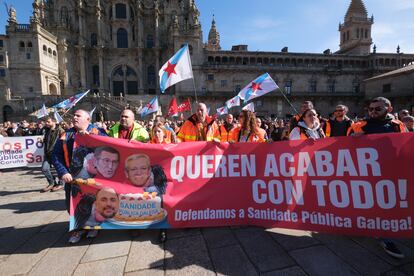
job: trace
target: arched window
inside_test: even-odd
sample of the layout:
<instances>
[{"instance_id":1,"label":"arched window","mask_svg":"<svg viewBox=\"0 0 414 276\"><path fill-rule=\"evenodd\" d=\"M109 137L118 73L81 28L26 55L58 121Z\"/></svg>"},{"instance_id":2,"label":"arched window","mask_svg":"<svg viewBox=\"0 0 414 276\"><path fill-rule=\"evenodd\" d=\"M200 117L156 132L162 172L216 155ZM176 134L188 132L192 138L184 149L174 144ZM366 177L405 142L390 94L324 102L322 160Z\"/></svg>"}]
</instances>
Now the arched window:
<instances>
[{"instance_id":1,"label":"arched window","mask_svg":"<svg viewBox=\"0 0 414 276\"><path fill-rule=\"evenodd\" d=\"M137 74L135 70L128 66L122 67L124 66L119 66L114 69L114 70L112 74L112 91L114 96L120 96L121 94L126 95L126 94L133 95L138 95L138 79Z\"/></svg>"},{"instance_id":2,"label":"arched window","mask_svg":"<svg viewBox=\"0 0 414 276\"><path fill-rule=\"evenodd\" d=\"M19 43L19 49L20 51L24 51L25 49L25 42L21 41Z\"/></svg>"},{"instance_id":3,"label":"arched window","mask_svg":"<svg viewBox=\"0 0 414 276\"><path fill-rule=\"evenodd\" d=\"M93 84L99 86L99 67L98 65L94 65L92 68L93 82Z\"/></svg>"},{"instance_id":4,"label":"arched window","mask_svg":"<svg viewBox=\"0 0 414 276\"><path fill-rule=\"evenodd\" d=\"M54 49L53 51L53 57L56 58L57 57L57 53Z\"/></svg>"},{"instance_id":5,"label":"arched window","mask_svg":"<svg viewBox=\"0 0 414 276\"><path fill-rule=\"evenodd\" d=\"M97 35L96 33L92 33L91 36L90 40L91 44L91 47L97 46Z\"/></svg>"},{"instance_id":6,"label":"arched window","mask_svg":"<svg viewBox=\"0 0 414 276\"><path fill-rule=\"evenodd\" d=\"M152 35L147 35L147 44L146 42L147 48L153 48L154 46L154 39Z\"/></svg>"},{"instance_id":7,"label":"arched window","mask_svg":"<svg viewBox=\"0 0 414 276\"><path fill-rule=\"evenodd\" d=\"M51 55L52 55L52 49L50 48L48 48L48 54Z\"/></svg>"},{"instance_id":8,"label":"arched window","mask_svg":"<svg viewBox=\"0 0 414 276\"><path fill-rule=\"evenodd\" d=\"M118 19L125 19L127 18L126 11L126 5L124 4L119 3L115 5L115 9L116 13L115 11L116 17Z\"/></svg>"},{"instance_id":9,"label":"arched window","mask_svg":"<svg viewBox=\"0 0 414 276\"><path fill-rule=\"evenodd\" d=\"M149 85L155 85L156 82L155 67L152 65L147 68L147 80Z\"/></svg>"},{"instance_id":10,"label":"arched window","mask_svg":"<svg viewBox=\"0 0 414 276\"><path fill-rule=\"evenodd\" d=\"M27 44L28 49L29 48L32 48L33 46L32 42L30 40Z\"/></svg>"},{"instance_id":11,"label":"arched window","mask_svg":"<svg viewBox=\"0 0 414 276\"><path fill-rule=\"evenodd\" d=\"M49 85L49 94L52 95L57 95L58 93L57 94L57 89L55 85L52 83L50 84Z\"/></svg>"},{"instance_id":12,"label":"arched window","mask_svg":"<svg viewBox=\"0 0 414 276\"><path fill-rule=\"evenodd\" d=\"M117 32L117 48L128 48L128 36L127 31L123 28L119 28Z\"/></svg>"}]
</instances>

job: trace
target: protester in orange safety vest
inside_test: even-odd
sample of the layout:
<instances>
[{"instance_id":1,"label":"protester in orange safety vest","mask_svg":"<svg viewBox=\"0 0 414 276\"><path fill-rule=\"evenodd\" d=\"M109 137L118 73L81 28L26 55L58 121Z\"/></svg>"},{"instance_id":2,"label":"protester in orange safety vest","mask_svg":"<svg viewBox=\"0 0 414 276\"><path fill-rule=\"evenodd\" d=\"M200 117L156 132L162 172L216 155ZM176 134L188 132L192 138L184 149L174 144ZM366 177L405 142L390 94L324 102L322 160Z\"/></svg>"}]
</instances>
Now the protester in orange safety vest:
<instances>
[{"instance_id":1,"label":"protester in orange safety vest","mask_svg":"<svg viewBox=\"0 0 414 276\"><path fill-rule=\"evenodd\" d=\"M220 141L220 136L217 123L216 123L214 118L208 116L206 104L202 103L198 103L197 112L191 116L188 120L185 121L178 133L177 137L180 141L184 142L201 141Z\"/></svg>"},{"instance_id":2,"label":"protester in orange safety vest","mask_svg":"<svg viewBox=\"0 0 414 276\"><path fill-rule=\"evenodd\" d=\"M228 142L231 140L235 126L233 120L234 119L232 114L227 114L224 123L220 126L219 130L221 139L221 142Z\"/></svg>"},{"instance_id":3,"label":"protester in orange safety vest","mask_svg":"<svg viewBox=\"0 0 414 276\"><path fill-rule=\"evenodd\" d=\"M352 125L352 126L348 132L348 135L355 136L366 134L389 133L397 132L398 133L402 133L407 132L405 125L400 121L396 119L390 114L393 109L390 101L386 98L382 97L378 97L371 100L368 109L368 119L360 121Z\"/></svg>"},{"instance_id":4,"label":"protester in orange safety vest","mask_svg":"<svg viewBox=\"0 0 414 276\"><path fill-rule=\"evenodd\" d=\"M266 131L260 128L257 124L256 117L254 113L250 111L246 110L242 110L238 118L239 122L239 126L234 129L231 141L229 142L266 142Z\"/></svg>"},{"instance_id":5,"label":"protester in orange safety vest","mask_svg":"<svg viewBox=\"0 0 414 276\"><path fill-rule=\"evenodd\" d=\"M292 130L289 136L289 140L302 140L311 139L315 140L326 137L320 125L317 113L315 109L307 109L302 115L299 121L297 126Z\"/></svg>"},{"instance_id":6,"label":"protester in orange safety vest","mask_svg":"<svg viewBox=\"0 0 414 276\"><path fill-rule=\"evenodd\" d=\"M366 134L392 133L394 132L399 133L403 133L408 131L405 126L401 121L397 120L390 114L393 109L391 103L387 98L382 97L378 97L371 100L369 104L368 111L368 119L353 124L348 134L352 136L358 136ZM404 258L404 255L395 244L392 240L383 238L379 238L380 243L387 254L395 258L399 258L400 259Z\"/></svg>"},{"instance_id":7,"label":"protester in orange safety vest","mask_svg":"<svg viewBox=\"0 0 414 276\"><path fill-rule=\"evenodd\" d=\"M334 118L327 119L323 127L324 132L327 138L328 137L333 137L346 136L353 123L353 121L346 116L346 115L348 111L348 107L344 105L337 105L335 109L334 116Z\"/></svg>"}]
</instances>

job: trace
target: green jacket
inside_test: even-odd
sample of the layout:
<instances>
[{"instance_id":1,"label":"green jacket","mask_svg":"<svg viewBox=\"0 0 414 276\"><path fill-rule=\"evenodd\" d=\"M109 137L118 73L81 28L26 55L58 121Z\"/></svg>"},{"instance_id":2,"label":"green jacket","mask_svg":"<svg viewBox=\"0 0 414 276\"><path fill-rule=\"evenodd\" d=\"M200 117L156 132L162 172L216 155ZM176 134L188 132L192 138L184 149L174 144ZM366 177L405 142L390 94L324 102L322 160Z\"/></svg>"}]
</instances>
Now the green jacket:
<instances>
[{"instance_id":1,"label":"green jacket","mask_svg":"<svg viewBox=\"0 0 414 276\"><path fill-rule=\"evenodd\" d=\"M149 134L145 128L139 124L135 122L134 121L134 126L129 138L130 140L134 140L142 142L148 142L149 140ZM110 137L119 138L120 123L118 122L110 129L109 134Z\"/></svg>"}]
</instances>

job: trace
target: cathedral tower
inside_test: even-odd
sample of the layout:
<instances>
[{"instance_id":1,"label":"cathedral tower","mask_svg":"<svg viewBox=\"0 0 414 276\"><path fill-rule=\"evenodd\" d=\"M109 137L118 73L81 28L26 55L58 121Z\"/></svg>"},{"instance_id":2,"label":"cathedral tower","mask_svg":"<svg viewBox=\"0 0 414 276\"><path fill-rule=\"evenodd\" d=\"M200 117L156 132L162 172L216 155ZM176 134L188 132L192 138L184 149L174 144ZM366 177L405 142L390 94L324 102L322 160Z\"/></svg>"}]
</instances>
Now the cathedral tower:
<instances>
[{"instance_id":1,"label":"cathedral tower","mask_svg":"<svg viewBox=\"0 0 414 276\"><path fill-rule=\"evenodd\" d=\"M213 16L212 25L209 33L207 46L207 50L214 51L221 50L220 41L220 35L216 28L216 24L215 19L213 14Z\"/></svg>"},{"instance_id":2,"label":"cathedral tower","mask_svg":"<svg viewBox=\"0 0 414 276\"><path fill-rule=\"evenodd\" d=\"M368 19L367 10L362 0L352 0L350 4L347 12L344 19L344 23L339 25L340 39L340 49L337 53L345 54L366 55L370 54L370 47L372 43L371 31L372 25L374 21L373 17L369 18Z\"/></svg>"}]
</instances>

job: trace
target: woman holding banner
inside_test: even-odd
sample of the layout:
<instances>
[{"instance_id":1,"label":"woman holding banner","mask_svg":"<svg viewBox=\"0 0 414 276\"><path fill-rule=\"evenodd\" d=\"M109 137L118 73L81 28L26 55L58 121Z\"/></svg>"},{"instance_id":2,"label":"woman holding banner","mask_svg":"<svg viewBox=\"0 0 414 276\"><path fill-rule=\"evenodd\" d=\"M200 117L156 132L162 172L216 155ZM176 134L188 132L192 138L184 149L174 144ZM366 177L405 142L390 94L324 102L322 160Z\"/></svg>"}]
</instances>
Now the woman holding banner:
<instances>
[{"instance_id":1,"label":"woman holding banner","mask_svg":"<svg viewBox=\"0 0 414 276\"><path fill-rule=\"evenodd\" d=\"M239 126L234 129L233 136L230 142L266 142L266 131L258 126L255 114L253 112L246 110L242 110L238 118Z\"/></svg>"},{"instance_id":2,"label":"woman holding banner","mask_svg":"<svg viewBox=\"0 0 414 276\"><path fill-rule=\"evenodd\" d=\"M312 139L316 140L321 138L325 138L325 135L321 127L316 110L314 109L306 109L300 118L296 127L291 131L289 136L289 140L301 140Z\"/></svg>"}]
</instances>

